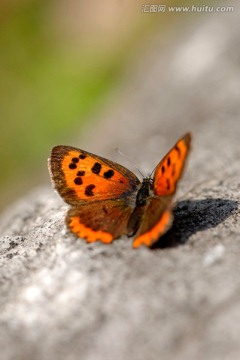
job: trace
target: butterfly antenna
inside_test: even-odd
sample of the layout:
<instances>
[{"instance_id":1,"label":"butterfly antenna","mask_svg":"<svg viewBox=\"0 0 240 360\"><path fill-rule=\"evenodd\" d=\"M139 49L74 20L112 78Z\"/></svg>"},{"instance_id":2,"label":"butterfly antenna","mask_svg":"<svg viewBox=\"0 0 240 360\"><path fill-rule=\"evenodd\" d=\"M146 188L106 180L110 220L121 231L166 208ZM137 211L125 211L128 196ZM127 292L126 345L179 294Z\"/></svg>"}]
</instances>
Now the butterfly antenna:
<instances>
[{"instance_id":1,"label":"butterfly antenna","mask_svg":"<svg viewBox=\"0 0 240 360\"><path fill-rule=\"evenodd\" d=\"M159 164L157 164L152 171L150 175L150 178L152 178L152 175L155 171L158 165Z\"/></svg>"},{"instance_id":2,"label":"butterfly antenna","mask_svg":"<svg viewBox=\"0 0 240 360\"><path fill-rule=\"evenodd\" d=\"M145 178L144 174L140 171L138 167L135 165L133 160L125 155L119 148L115 147L115 151L120 155L127 159L129 162L137 171L141 176L143 178Z\"/></svg>"}]
</instances>

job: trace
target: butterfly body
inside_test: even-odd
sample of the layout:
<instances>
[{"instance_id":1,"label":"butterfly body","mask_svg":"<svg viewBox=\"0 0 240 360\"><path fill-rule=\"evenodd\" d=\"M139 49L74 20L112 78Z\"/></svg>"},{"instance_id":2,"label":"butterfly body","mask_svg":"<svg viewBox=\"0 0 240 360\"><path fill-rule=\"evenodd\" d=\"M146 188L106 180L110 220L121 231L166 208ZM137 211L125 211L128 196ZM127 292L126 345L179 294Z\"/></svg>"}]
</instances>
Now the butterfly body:
<instances>
[{"instance_id":1,"label":"butterfly body","mask_svg":"<svg viewBox=\"0 0 240 360\"><path fill-rule=\"evenodd\" d=\"M153 188L153 183L151 178L149 177L147 177L143 179L141 186L137 194L136 199L136 206L142 206L146 204L146 202L150 195L150 193Z\"/></svg>"},{"instance_id":2,"label":"butterfly body","mask_svg":"<svg viewBox=\"0 0 240 360\"><path fill-rule=\"evenodd\" d=\"M110 243L122 235L134 236L133 248L143 245L150 246L170 227L172 220L171 202L176 189L177 182L181 176L190 145L190 134L185 134L176 144L157 166L153 178L145 177L141 183L134 173L124 167L109 160L82 150L67 146L57 146L53 148L49 164L49 169L54 186L66 202L71 205L66 218L67 227L80 238L85 238L88 242L101 241L105 243Z\"/></svg>"}]
</instances>

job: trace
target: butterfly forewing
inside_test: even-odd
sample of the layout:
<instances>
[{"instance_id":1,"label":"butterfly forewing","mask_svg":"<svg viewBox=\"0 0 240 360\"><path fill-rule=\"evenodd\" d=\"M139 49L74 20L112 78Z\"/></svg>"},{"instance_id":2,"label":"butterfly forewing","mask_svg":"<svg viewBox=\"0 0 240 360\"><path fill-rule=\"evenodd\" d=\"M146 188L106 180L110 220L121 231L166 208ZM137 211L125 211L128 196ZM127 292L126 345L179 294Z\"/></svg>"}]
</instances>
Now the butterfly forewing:
<instances>
[{"instance_id":1,"label":"butterfly forewing","mask_svg":"<svg viewBox=\"0 0 240 360\"><path fill-rule=\"evenodd\" d=\"M182 137L168 153L161 161L157 167L154 174L153 181L153 190L155 195L159 196L172 195L175 193L177 184L182 174L185 164L186 159L190 148L191 136L188 132L184 137Z\"/></svg>"},{"instance_id":2,"label":"butterfly forewing","mask_svg":"<svg viewBox=\"0 0 240 360\"><path fill-rule=\"evenodd\" d=\"M52 151L49 167L55 187L67 203L75 205L103 200L127 198L134 194L140 182L134 174L124 167L101 157L79 149L67 146L55 146Z\"/></svg>"}]
</instances>

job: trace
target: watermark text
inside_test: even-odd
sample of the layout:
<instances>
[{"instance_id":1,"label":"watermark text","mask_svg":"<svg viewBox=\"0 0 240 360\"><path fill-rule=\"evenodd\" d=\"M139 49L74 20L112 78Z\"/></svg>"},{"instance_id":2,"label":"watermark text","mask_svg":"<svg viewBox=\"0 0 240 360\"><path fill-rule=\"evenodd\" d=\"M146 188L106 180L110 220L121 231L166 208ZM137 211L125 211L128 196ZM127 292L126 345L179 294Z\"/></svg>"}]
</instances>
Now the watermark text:
<instances>
[{"instance_id":1,"label":"watermark text","mask_svg":"<svg viewBox=\"0 0 240 360\"><path fill-rule=\"evenodd\" d=\"M149 4L143 4L141 9L142 13L163 13L167 12L172 13L208 13L213 12L218 13L233 12L234 10L234 6L217 6L217 7L205 5L201 6L194 5L190 6L169 6L162 4L163 5Z\"/></svg>"}]
</instances>

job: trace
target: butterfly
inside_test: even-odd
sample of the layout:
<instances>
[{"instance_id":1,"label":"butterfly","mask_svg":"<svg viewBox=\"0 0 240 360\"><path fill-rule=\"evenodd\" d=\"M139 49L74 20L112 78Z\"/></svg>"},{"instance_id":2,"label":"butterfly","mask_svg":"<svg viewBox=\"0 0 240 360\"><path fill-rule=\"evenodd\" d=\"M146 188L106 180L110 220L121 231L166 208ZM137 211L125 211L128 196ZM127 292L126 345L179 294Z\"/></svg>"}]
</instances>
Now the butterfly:
<instances>
[{"instance_id":1,"label":"butterfly","mask_svg":"<svg viewBox=\"0 0 240 360\"><path fill-rule=\"evenodd\" d=\"M150 247L168 230L172 223L173 216L172 207L172 200L176 190L178 182L183 172L190 147L191 133L186 133L163 158L156 167L153 176L144 177L141 183L136 175L124 167L112 161L83 150L68 146L55 146L52 150L49 162L49 169L53 185L64 200L71 206L66 217L66 223L71 232L89 242L100 241L104 243L110 243L124 234L130 237L134 236L132 247L137 248L143 245Z\"/></svg>"}]
</instances>

